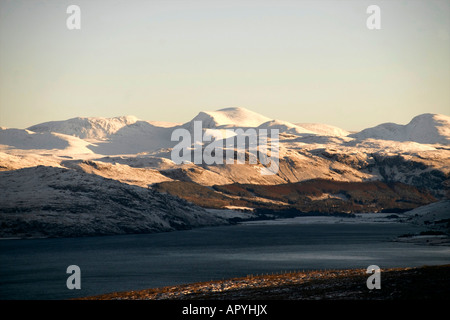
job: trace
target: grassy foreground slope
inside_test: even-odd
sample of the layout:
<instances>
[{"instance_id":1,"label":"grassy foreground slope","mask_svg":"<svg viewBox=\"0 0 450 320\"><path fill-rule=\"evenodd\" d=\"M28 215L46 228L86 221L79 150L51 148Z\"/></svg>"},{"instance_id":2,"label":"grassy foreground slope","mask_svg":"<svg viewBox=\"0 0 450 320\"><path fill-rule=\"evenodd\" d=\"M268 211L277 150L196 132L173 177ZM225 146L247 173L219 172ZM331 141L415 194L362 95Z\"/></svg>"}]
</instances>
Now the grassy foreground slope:
<instances>
[{"instance_id":1,"label":"grassy foreground slope","mask_svg":"<svg viewBox=\"0 0 450 320\"><path fill-rule=\"evenodd\" d=\"M84 298L91 300L218 300L313 300L319 299L346 300L373 300L436 299L450 300L450 264L440 266L427 266L416 268L397 268L381 270L381 289L369 290L366 285L367 278L371 275L364 269L330 270L288 273L271 275L250 276L226 280L205 282L136 291L114 293Z\"/></svg>"}]
</instances>

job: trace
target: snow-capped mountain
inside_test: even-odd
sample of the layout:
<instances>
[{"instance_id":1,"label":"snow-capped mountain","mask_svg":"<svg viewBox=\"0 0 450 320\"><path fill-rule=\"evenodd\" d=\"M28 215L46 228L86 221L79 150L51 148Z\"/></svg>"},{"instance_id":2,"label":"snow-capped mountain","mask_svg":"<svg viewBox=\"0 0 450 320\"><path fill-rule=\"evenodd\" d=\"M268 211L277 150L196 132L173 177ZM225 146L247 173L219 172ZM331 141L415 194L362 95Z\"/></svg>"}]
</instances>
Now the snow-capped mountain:
<instances>
[{"instance_id":1,"label":"snow-capped mountain","mask_svg":"<svg viewBox=\"0 0 450 320\"><path fill-rule=\"evenodd\" d=\"M266 203L270 206L291 206L299 199L316 210L324 206L329 211L339 208L347 210L375 210L360 204L376 199L380 188L394 188L388 194L395 194L397 198L388 202L398 209L413 208L420 202L414 202L415 195L424 203L433 199L443 199L450 196L450 116L430 114L418 115L406 125L387 123L351 134L347 130L324 124L298 123L272 119L243 108L226 108L215 111L201 112L190 121L180 124L141 120L132 116L109 118L75 118L63 121L53 121L35 125L26 129L0 128L0 172L0 185L5 191L0 199L0 219L11 233L20 229L19 222L29 227L23 233L44 234L42 228L58 227L48 234L65 236L62 227L74 219L74 212L78 212L83 226L102 233L149 232L228 222L223 217L211 220L210 213L198 207L186 207L178 198L167 197L159 192L170 193L203 206L215 208ZM232 139L220 134L227 129L279 129L279 170L273 175L262 175L265 166L259 162L252 164L195 164L189 161L179 165L171 160L171 150L178 142L170 140L175 129L193 130L195 121L202 121L203 135L220 139ZM320 181L355 183L369 183L361 194L356 191L333 191ZM265 186L284 185L275 193L269 187L252 196L253 186ZM312 190L303 190L295 184L320 179ZM114 227L109 220L125 224L126 228ZM371 182L381 182L387 185L370 186ZM139 227L139 219L144 219L146 227ZM84 234L80 228L70 229L76 233ZM127 207L136 205L140 214ZM378 203L378 209L382 210L382 203ZM109 226L102 229L101 223Z\"/></svg>"},{"instance_id":2,"label":"snow-capped mountain","mask_svg":"<svg viewBox=\"0 0 450 320\"><path fill-rule=\"evenodd\" d=\"M64 136L76 139L81 139L87 149L80 149L80 153L94 153L106 155L123 154L133 154L154 151L163 148L173 147L176 144L169 139L173 128L180 124L155 121L143 121L134 116L122 116L124 117L107 118L93 117L83 118L79 117L61 121L55 121L47 122L29 127L26 131L31 136L36 139L45 135L59 135L59 139L63 141L58 144L56 138L51 141L47 141L47 149L63 148ZM29 139L24 139L18 136L10 138L11 134L9 131L19 129L8 129L4 133L0 133L0 144L16 147L22 149L21 145L26 144L30 144L38 149L44 149L42 143L33 144ZM71 144L76 144L73 140Z\"/></svg>"},{"instance_id":3,"label":"snow-capped mountain","mask_svg":"<svg viewBox=\"0 0 450 320\"><path fill-rule=\"evenodd\" d=\"M117 132L124 127L136 123L139 119L134 116L122 116L120 117L109 118L93 117L79 117L61 121L52 121L39 124L29 127L28 130L36 132L55 132L78 137L82 139L104 139Z\"/></svg>"},{"instance_id":4,"label":"snow-capped mountain","mask_svg":"<svg viewBox=\"0 0 450 320\"><path fill-rule=\"evenodd\" d=\"M387 123L381 124L372 128L365 129L355 134L349 135L359 140L369 139L370 138L374 139L398 141L412 141L427 144L450 144L450 117L448 116L437 114L428 114L430 113L416 116L407 125L401 125L393 123Z\"/></svg>"},{"instance_id":5,"label":"snow-capped mountain","mask_svg":"<svg viewBox=\"0 0 450 320\"><path fill-rule=\"evenodd\" d=\"M386 123L351 134L345 130L331 125L315 123L292 123L281 120L272 119L244 108L234 107L211 111L201 112L190 121L182 124L140 120L133 116L127 116L112 118L75 118L63 121L53 121L35 125L22 132L22 136L38 133L57 133L89 140L108 140L109 146L103 143L94 151L98 153L111 154L128 154L153 151L163 148L170 148L175 144L170 141L170 136L173 130L182 127L192 129L194 121L201 121L203 129L244 128L278 129L280 133L284 133L309 137L307 143L327 141L323 137L349 137L361 141L369 139L405 142L410 141L425 144L450 144L450 117L437 114L424 114L416 116L406 125L391 123ZM27 143L34 146L30 139L20 145L21 137L14 138L11 129L3 129L0 138L0 144L14 146L19 149L26 148ZM36 145L46 145L45 138L35 134L32 139L36 139ZM56 143L57 138L49 136L48 140L52 140L60 149L64 143ZM43 139L41 143L37 143L37 139ZM120 145L129 145L125 149ZM48 143L51 150L52 143Z\"/></svg>"},{"instance_id":6,"label":"snow-capped mountain","mask_svg":"<svg viewBox=\"0 0 450 320\"><path fill-rule=\"evenodd\" d=\"M94 145L90 147L95 153L105 155L128 154L133 154L153 152L161 149L173 147L177 142L171 141L171 135L175 127L163 126L155 125L148 121L138 121L134 123L123 127L113 134L109 135L108 139L99 140Z\"/></svg>"},{"instance_id":7,"label":"snow-capped mountain","mask_svg":"<svg viewBox=\"0 0 450 320\"><path fill-rule=\"evenodd\" d=\"M201 121L204 128L215 128L227 126L232 127L257 127L264 123L273 120L269 118L244 108L238 107L233 107L229 108L226 108L215 111L209 111L201 112L185 125L189 126L193 121Z\"/></svg>"}]
</instances>

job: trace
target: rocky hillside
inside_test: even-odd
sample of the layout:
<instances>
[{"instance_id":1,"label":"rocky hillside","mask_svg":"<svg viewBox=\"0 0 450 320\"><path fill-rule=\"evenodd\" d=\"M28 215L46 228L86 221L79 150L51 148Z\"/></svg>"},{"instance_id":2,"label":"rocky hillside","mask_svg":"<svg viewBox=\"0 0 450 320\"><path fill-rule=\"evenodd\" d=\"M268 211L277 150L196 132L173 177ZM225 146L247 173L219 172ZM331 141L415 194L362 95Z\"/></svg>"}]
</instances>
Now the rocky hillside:
<instances>
[{"instance_id":1,"label":"rocky hillside","mask_svg":"<svg viewBox=\"0 0 450 320\"><path fill-rule=\"evenodd\" d=\"M187 229L200 226L207 226L227 223L223 218L213 216L201 208L176 197L159 193L154 190L127 184L112 179L108 179L92 174L61 168L40 166L29 168L0 172L0 188L2 192L0 199L0 237L67 237L135 233L146 233Z\"/></svg>"},{"instance_id":2,"label":"rocky hillside","mask_svg":"<svg viewBox=\"0 0 450 320\"><path fill-rule=\"evenodd\" d=\"M397 182L385 183L379 181L367 182L344 182L316 179L301 182L275 185L241 184L216 185L210 188L190 182L175 181L156 183L153 188L158 191L174 195L206 208L238 207L257 208L260 213L267 209L283 212L287 215L306 213L350 213L373 212L398 212L405 211L437 201L430 193L412 186Z\"/></svg>"}]
</instances>

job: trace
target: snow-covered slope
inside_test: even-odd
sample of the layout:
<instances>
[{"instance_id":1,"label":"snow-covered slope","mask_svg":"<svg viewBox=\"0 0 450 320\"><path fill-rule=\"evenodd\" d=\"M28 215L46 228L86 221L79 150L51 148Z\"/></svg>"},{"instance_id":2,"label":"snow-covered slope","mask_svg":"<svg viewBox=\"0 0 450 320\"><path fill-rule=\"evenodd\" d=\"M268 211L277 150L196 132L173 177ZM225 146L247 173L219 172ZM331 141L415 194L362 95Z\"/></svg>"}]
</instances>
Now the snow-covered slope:
<instances>
[{"instance_id":1,"label":"snow-covered slope","mask_svg":"<svg viewBox=\"0 0 450 320\"><path fill-rule=\"evenodd\" d=\"M46 166L60 167L60 162L62 160L57 157L44 156L30 153L22 155L15 155L3 152L0 152L0 171L8 171L20 169L29 167Z\"/></svg>"},{"instance_id":2,"label":"snow-covered slope","mask_svg":"<svg viewBox=\"0 0 450 320\"><path fill-rule=\"evenodd\" d=\"M381 124L372 128L365 129L358 133L352 134L350 136L360 140L371 138L374 139L398 141L412 141L427 144L450 144L450 117L439 114L431 114L427 113L414 117L407 125L401 125L393 123L387 123Z\"/></svg>"},{"instance_id":3,"label":"snow-covered slope","mask_svg":"<svg viewBox=\"0 0 450 320\"><path fill-rule=\"evenodd\" d=\"M79 171L104 177L105 178L113 179L127 184L140 186L146 188L152 184L167 181L171 181L173 180L161 174L158 170L147 168L146 169L140 168L134 168L124 164L115 163L115 164L92 160L65 160L61 162L61 166Z\"/></svg>"},{"instance_id":4,"label":"snow-covered slope","mask_svg":"<svg viewBox=\"0 0 450 320\"><path fill-rule=\"evenodd\" d=\"M407 220L411 223L433 229L441 230L450 233L450 200L445 200L437 202L431 204L414 209L405 213Z\"/></svg>"},{"instance_id":5,"label":"snow-covered slope","mask_svg":"<svg viewBox=\"0 0 450 320\"><path fill-rule=\"evenodd\" d=\"M69 169L39 166L31 168L0 172L0 188L2 192L0 199L0 237L23 236L41 236L64 237L132 233L146 233L184 229L201 226L214 225L228 223L224 219L213 216L203 209L178 198L149 189L123 183L110 179L106 179L97 175Z\"/></svg>"},{"instance_id":6,"label":"snow-covered slope","mask_svg":"<svg viewBox=\"0 0 450 320\"><path fill-rule=\"evenodd\" d=\"M269 118L244 108L236 107L227 108L221 109L217 111L209 111L201 112L189 122L187 123L188 127L194 121L202 121L203 128L214 128L223 126L240 127L256 127L268 121L273 120Z\"/></svg>"},{"instance_id":7,"label":"snow-covered slope","mask_svg":"<svg viewBox=\"0 0 450 320\"><path fill-rule=\"evenodd\" d=\"M276 120L271 120L260 125L258 128L265 129L278 129L280 133L285 133L297 135L316 135L316 133L303 127L290 123L286 121Z\"/></svg>"},{"instance_id":8,"label":"snow-covered slope","mask_svg":"<svg viewBox=\"0 0 450 320\"><path fill-rule=\"evenodd\" d=\"M330 125L318 123L297 123L296 125L311 131L319 135L328 136L336 136L340 137L349 135L351 133L349 132L338 127L337 127Z\"/></svg>"},{"instance_id":9,"label":"snow-covered slope","mask_svg":"<svg viewBox=\"0 0 450 320\"><path fill-rule=\"evenodd\" d=\"M125 126L113 134L111 134L107 140L99 141L89 148L98 154L108 155L129 154L134 154L152 152L162 148L169 148L174 146L178 142L171 141L171 135L175 127L158 127L146 121L137 121L135 123Z\"/></svg>"},{"instance_id":10,"label":"snow-covered slope","mask_svg":"<svg viewBox=\"0 0 450 320\"><path fill-rule=\"evenodd\" d=\"M19 129L12 129L0 128L0 145L12 147L19 149L64 149L69 146L68 141L50 132L38 133L33 132L29 130Z\"/></svg>"},{"instance_id":11,"label":"snow-covered slope","mask_svg":"<svg viewBox=\"0 0 450 320\"><path fill-rule=\"evenodd\" d=\"M60 152L70 154L82 154L93 153L88 147L90 143L74 136L62 134L54 132L42 132L38 133L24 129L12 129L0 128L0 150L16 149L23 150L32 150L36 152L40 150L53 150L53 152Z\"/></svg>"},{"instance_id":12,"label":"snow-covered slope","mask_svg":"<svg viewBox=\"0 0 450 320\"><path fill-rule=\"evenodd\" d=\"M55 132L75 136L84 139L104 139L117 132L124 127L135 123L139 120L134 116L122 116L120 117L109 118L95 117L79 117L61 121L52 121L39 124L30 127L27 129L36 132Z\"/></svg>"}]
</instances>

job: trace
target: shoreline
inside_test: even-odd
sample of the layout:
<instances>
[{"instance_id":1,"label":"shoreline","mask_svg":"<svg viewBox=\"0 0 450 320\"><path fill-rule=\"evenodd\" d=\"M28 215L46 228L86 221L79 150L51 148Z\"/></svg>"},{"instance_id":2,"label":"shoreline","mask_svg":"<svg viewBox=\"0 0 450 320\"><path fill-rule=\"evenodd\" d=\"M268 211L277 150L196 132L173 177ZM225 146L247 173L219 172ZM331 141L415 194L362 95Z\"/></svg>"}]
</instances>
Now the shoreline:
<instances>
[{"instance_id":1,"label":"shoreline","mask_svg":"<svg viewBox=\"0 0 450 320\"><path fill-rule=\"evenodd\" d=\"M105 237L127 235L154 234L170 232L185 231L204 228L243 225L261 225L306 224L352 224L356 225L369 224L380 224L387 223L402 224L414 226L412 222L406 220L404 215L401 214L395 218L392 218L393 213L357 213L351 216L344 216L329 214L311 214L302 216L286 217L270 217L261 218L249 217L243 218L246 213L228 209L221 210L217 209L207 209L212 213L219 217L225 217L228 213L230 222L216 225L208 225L196 226L185 229L163 231L136 233L118 233L75 236L52 236L39 234L24 236L16 235L14 236L0 237L0 241L19 240L63 239L72 238ZM412 242L417 244L432 245L450 245L450 235L444 234L423 236L419 233L415 234L399 235L390 241L399 242ZM442 241L425 241L428 239L433 239L441 237ZM423 232L430 231L430 229L423 225ZM240 221L235 221L236 217Z\"/></svg>"},{"instance_id":2,"label":"shoreline","mask_svg":"<svg viewBox=\"0 0 450 320\"><path fill-rule=\"evenodd\" d=\"M443 299L450 300L450 264L445 265L426 266L410 268L392 268L381 270L381 290L369 290L366 285L366 280L371 274L367 274L365 269L317 270L311 271L261 275L203 282L134 291L116 292L80 298L75 300L368 300Z\"/></svg>"}]
</instances>

